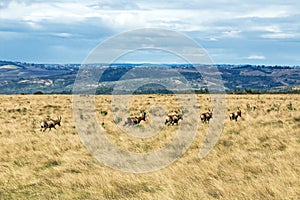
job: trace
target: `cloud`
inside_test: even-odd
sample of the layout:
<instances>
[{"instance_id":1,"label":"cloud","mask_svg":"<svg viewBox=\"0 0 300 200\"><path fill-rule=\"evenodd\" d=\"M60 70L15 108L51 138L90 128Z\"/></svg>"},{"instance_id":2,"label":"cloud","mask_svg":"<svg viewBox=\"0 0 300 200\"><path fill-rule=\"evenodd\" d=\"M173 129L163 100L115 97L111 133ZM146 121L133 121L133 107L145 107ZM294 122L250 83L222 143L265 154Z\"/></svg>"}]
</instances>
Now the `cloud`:
<instances>
[{"instance_id":1,"label":"cloud","mask_svg":"<svg viewBox=\"0 0 300 200\"><path fill-rule=\"evenodd\" d=\"M266 34L262 35L263 38L272 39L283 39L296 38L296 34L294 33L285 33L280 32L276 33Z\"/></svg>"},{"instance_id":2,"label":"cloud","mask_svg":"<svg viewBox=\"0 0 300 200\"><path fill-rule=\"evenodd\" d=\"M222 51L231 53L212 53L215 60L226 62L246 62L250 60L244 55L257 55L261 53L268 58L262 59L251 59L255 60L266 61L273 58L268 52L273 49L272 45L278 46L280 52L284 45L282 41L290 40L289 47L295 53L289 55L297 55L298 42L300 38L300 10L300 1L283 1L279 0L269 1L253 1L247 0L243 1L233 0L229 2L225 0L212 0L208 1L188 0L145 1L141 0L132 1L126 0L88 0L84 1L76 0L55 0L51 1L41 0L1 0L0 5L0 42L9 40L12 44L15 38L26 40L48 40L39 44L59 43L69 48L69 42L75 40L82 42L90 41L95 46L107 38L125 31L139 28L152 27L175 30L184 33L201 44L208 49L222 49ZM286 55L293 62L298 62L299 58ZM280 56L273 59L280 61ZM84 50L88 53L90 46ZM36 54L32 53L33 60ZM281 52L282 56L287 52ZM22 45L22 48L29 48ZM0 50L4 49L3 45Z\"/></svg>"},{"instance_id":3,"label":"cloud","mask_svg":"<svg viewBox=\"0 0 300 200\"><path fill-rule=\"evenodd\" d=\"M261 55L251 55L247 57L247 59L252 60L265 60L266 59L265 56Z\"/></svg>"},{"instance_id":4,"label":"cloud","mask_svg":"<svg viewBox=\"0 0 300 200\"><path fill-rule=\"evenodd\" d=\"M91 0L90 4L87 5L95 9L108 10L136 10L140 9L138 5L133 1L120 0L116 1L108 0L102 0L100 1L96 1L92 2Z\"/></svg>"},{"instance_id":5,"label":"cloud","mask_svg":"<svg viewBox=\"0 0 300 200\"><path fill-rule=\"evenodd\" d=\"M62 32L60 33L53 33L53 37L54 36L65 38L73 37L75 36L69 33L66 33Z\"/></svg>"}]
</instances>

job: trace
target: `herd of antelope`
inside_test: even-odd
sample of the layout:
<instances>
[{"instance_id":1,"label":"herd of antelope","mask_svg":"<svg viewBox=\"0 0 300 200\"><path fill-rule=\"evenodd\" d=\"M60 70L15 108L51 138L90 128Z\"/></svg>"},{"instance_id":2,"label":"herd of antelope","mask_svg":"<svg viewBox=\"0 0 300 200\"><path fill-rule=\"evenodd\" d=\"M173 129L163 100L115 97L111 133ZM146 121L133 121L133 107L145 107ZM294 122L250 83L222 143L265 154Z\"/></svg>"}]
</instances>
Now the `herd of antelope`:
<instances>
[{"instance_id":1,"label":"herd of antelope","mask_svg":"<svg viewBox=\"0 0 300 200\"><path fill-rule=\"evenodd\" d=\"M179 120L183 120L183 114L171 113L172 114L167 114L165 121L165 125L169 126L170 125L178 125ZM123 126L129 125L134 125L139 124L142 120L145 121L146 121L146 112L143 111L140 115L141 116L134 116L128 117ZM209 108L208 112L202 113L200 116L201 121L204 123L209 123L210 120L213 116L213 112ZM232 120L238 121L238 117L242 117L242 113L240 109L238 107L238 110L229 114L229 118L232 122Z\"/></svg>"},{"instance_id":2,"label":"herd of antelope","mask_svg":"<svg viewBox=\"0 0 300 200\"><path fill-rule=\"evenodd\" d=\"M55 120L50 118L46 119L41 122L40 130L44 132L47 129L51 130L51 128L57 129L55 127L56 125L61 126L61 116L60 116ZM144 111L143 110L139 116L132 116L127 118L123 126L131 126L135 125L140 124L141 120L146 121L146 112ZM172 113L167 115L165 121L165 125L178 125L179 120L183 120L183 114ZM210 120L213 116L212 110L209 109L209 111L201 114L200 118L203 123L209 123ZM235 112L229 114L229 118L232 122L232 120L238 121L238 117L242 117L241 111L238 107L238 110Z\"/></svg>"}]
</instances>

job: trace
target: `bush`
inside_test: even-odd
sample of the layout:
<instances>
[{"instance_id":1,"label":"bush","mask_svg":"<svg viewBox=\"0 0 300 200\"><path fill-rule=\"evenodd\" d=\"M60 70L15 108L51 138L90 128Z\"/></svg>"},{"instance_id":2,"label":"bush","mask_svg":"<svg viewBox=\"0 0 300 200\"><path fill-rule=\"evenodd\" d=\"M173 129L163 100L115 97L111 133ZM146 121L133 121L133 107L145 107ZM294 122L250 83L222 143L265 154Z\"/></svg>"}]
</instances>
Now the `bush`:
<instances>
[{"instance_id":1,"label":"bush","mask_svg":"<svg viewBox=\"0 0 300 200\"><path fill-rule=\"evenodd\" d=\"M34 91L34 95L40 95L45 94L43 92L39 91L35 92Z\"/></svg>"},{"instance_id":2,"label":"bush","mask_svg":"<svg viewBox=\"0 0 300 200\"><path fill-rule=\"evenodd\" d=\"M290 110L294 110L292 103L290 102L287 106L288 109Z\"/></svg>"},{"instance_id":3,"label":"bush","mask_svg":"<svg viewBox=\"0 0 300 200\"><path fill-rule=\"evenodd\" d=\"M250 88L246 88L245 91L245 93L250 94L259 94L261 93L257 90L255 90Z\"/></svg>"},{"instance_id":4,"label":"bush","mask_svg":"<svg viewBox=\"0 0 300 200\"><path fill-rule=\"evenodd\" d=\"M100 111L101 115L105 116L109 113L106 111L101 111L101 113Z\"/></svg>"}]
</instances>

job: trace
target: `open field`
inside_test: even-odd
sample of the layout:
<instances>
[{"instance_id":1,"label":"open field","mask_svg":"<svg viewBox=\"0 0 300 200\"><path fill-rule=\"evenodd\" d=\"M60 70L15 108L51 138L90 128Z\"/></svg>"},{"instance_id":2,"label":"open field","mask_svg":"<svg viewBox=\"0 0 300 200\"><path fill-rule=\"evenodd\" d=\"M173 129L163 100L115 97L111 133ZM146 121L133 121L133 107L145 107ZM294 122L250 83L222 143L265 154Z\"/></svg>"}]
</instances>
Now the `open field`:
<instances>
[{"instance_id":1,"label":"open field","mask_svg":"<svg viewBox=\"0 0 300 200\"><path fill-rule=\"evenodd\" d=\"M138 174L125 173L105 166L93 158L81 142L76 130L73 118L72 105L72 96L62 95L1 95L0 100L0 199L300 199L300 95L226 95L226 107L227 115L239 106L242 111L242 118L235 122L226 117L222 134L216 146L204 159L199 159L198 154L205 136L208 124L199 123L196 137L186 153L174 163L167 167L155 172ZM171 141L178 126L164 127L164 117L158 126L164 128L156 135L147 139L133 138L120 130L116 124L125 122L112 115L111 96L96 96L96 113L100 124L109 139L122 148L129 151L142 153L150 152L163 147ZM129 113L138 115L141 110L145 110L151 122L151 106L155 104L160 106L169 111L179 110L179 106L171 95L137 95L133 97ZM42 120L48 116L55 118L62 115L62 126L50 131L41 132L39 127ZM200 111L206 111L210 106L210 95L198 95ZM132 129L139 129L150 124L149 120Z\"/></svg>"}]
</instances>

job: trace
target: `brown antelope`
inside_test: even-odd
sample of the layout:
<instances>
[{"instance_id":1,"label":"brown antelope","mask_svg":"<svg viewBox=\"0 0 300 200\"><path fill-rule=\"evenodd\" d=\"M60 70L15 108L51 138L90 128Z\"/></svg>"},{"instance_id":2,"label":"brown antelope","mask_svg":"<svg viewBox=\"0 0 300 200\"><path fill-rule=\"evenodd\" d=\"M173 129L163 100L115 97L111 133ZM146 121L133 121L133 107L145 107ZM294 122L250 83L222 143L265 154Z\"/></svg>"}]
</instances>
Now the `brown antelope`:
<instances>
[{"instance_id":1,"label":"brown antelope","mask_svg":"<svg viewBox=\"0 0 300 200\"><path fill-rule=\"evenodd\" d=\"M229 114L229 116L230 120L234 120L237 121L238 117L242 117L241 112L241 111L238 107L238 110L236 112L232 113Z\"/></svg>"},{"instance_id":2,"label":"brown antelope","mask_svg":"<svg viewBox=\"0 0 300 200\"><path fill-rule=\"evenodd\" d=\"M204 123L207 122L205 123L209 123L209 121L212 117L213 114L211 110L209 108L209 111L205 113L202 113L200 116L201 121Z\"/></svg>"},{"instance_id":3,"label":"brown antelope","mask_svg":"<svg viewBox=\"0 0 300 200\"><path fill-rule=\"evenodd\" d=\"M174 124L178 125L178 121L181 120L183 120L183 118L182 114L169 114L166 116L165 125L169 125L168 126L171 124L174 125Z\"/></svg>"},{"instance_id":4,"label":"brown antelope","mask_svg":"<svg viewBox=\"0 0 300 200\"><path fill-rule=\"evenodd\" d=\"M143 112L139 115L141 116L136 116L128 117L123 126L127 125L131 126L129 125L134 125L139 124L142 120L146 121L146 112Z\"/></svg>"},{"instance_id":5,"label":"brown antelope","mask_svg":"<svg viewBox=\"0 0 300 200\"><path fill-rule=\"evenodd\" d=\"M54 127L57 125L61 126L61 116L60 116L56 119L58 120L50 119L45 119L41 124L41 128L40 130L44 132L48 127L50 132L51 128L57 129Z\"/></svg>"}]
</instances>

